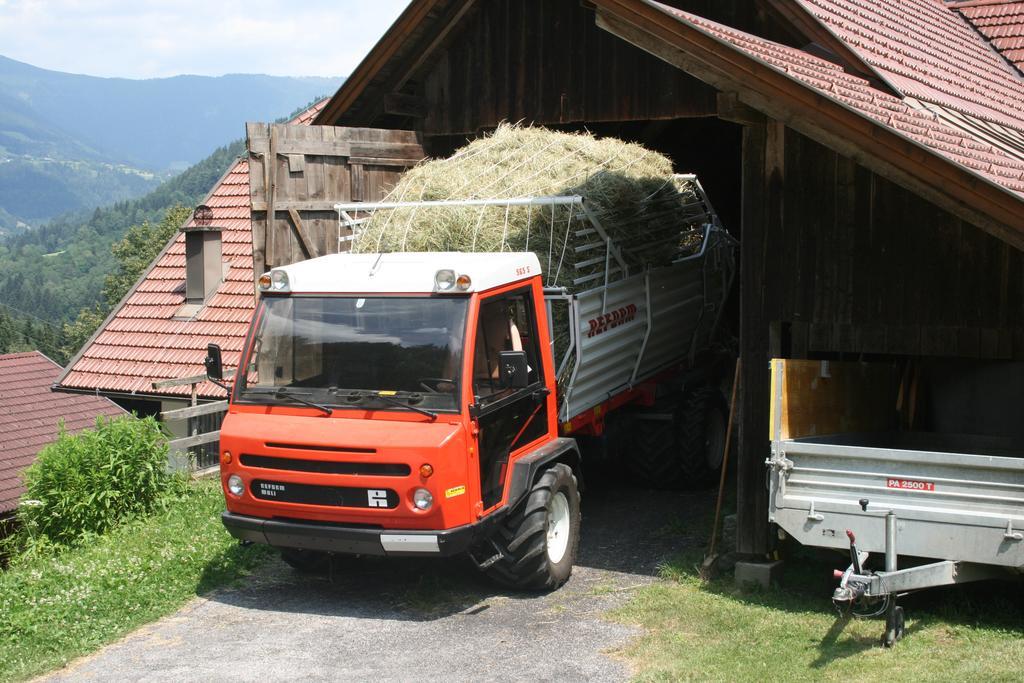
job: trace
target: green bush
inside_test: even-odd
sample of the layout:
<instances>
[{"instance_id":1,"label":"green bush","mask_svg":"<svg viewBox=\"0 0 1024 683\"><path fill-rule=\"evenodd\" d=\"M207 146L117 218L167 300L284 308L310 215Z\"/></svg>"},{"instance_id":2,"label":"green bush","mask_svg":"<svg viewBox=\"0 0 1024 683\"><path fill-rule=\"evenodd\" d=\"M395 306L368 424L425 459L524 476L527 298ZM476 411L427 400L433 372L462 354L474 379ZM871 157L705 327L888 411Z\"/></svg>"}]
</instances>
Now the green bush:
<instances>
[{"instance_id":1,"label":"green bush","mask_svg":"<svg viewBox=\"0 0 1024 683\"><path fill-rule=\"evenodd\" d=\"M128 517L152 512L168 494L181 488L182 477L167 471L168 444L160 425L153 417L142 419L131 417L108 419L97 418L96 427L73 435L62 432L57 441L43 449L35 463L25 471L26 490L18 513L22 535L29 544L75 545L85 537L103 533Z\"/></svg>"}]
</instances>

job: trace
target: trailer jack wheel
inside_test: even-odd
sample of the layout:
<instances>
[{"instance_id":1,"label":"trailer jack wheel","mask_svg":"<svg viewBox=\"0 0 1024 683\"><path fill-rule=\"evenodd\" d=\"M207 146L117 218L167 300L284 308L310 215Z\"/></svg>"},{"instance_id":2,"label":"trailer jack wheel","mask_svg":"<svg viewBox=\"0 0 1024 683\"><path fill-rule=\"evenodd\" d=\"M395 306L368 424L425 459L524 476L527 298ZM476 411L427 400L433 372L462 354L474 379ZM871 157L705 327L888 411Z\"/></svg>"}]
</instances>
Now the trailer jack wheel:
<instances>
[{"instance_id":1,"label":"trailer jack wheel","mask_svg":"<svg viewBox=\"0 0 1024 683\"><path fill-rule=\"evenodd\" d=\"M895 595L892 598L893 604L887 609L886 627L886 631L882 639L882 643L885 647L890 648L894 646L903 637L905 629L905 617L903 607L895 605Z\"/></svg>"}]
</instances>

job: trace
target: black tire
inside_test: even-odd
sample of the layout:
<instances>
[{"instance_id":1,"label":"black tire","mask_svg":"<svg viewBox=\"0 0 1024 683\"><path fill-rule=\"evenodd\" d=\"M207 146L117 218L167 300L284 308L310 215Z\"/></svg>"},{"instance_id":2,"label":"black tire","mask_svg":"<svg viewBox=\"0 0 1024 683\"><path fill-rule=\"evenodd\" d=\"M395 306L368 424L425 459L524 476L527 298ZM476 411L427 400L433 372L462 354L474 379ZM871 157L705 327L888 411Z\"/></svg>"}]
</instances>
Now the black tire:
<instances>
[{"instance_id":1,"label":"black tire","mask_svg":"<svg viewBox=\"0 0 1024 683\"><path fill-rule=\"evenodd\" d=\"M685 395L678 406L648 415L639 415L636 422L634 447L623 453L626 466L637 482L648 487L658 489L690 489L706 487L718 480L722 459L727 419L721 394L715 387L706 386L698 388Z\"/></svg>"},{"instance_id":2,"label":"black tire","mask_svg":"<svg viewBox=\"0 0 1024 683\"><path fill-rule=\"evenodd\" d=\"M639 415L635 421L634 440L630 447L623 448L621 455L625 465L634 480L645 487L660 489L667 488L678 488L683 475L676 448L676 433L675 418L673 412Z\"/></svg>"},{"instance_id":3,"label":"black tire","mask_svg":"<svg viewBox=\"0 0 1024 683\"><path fill-rule=\"evenodd\" d=\"M501 585L521 590L546 591L558 588L570 577L578 549L581 517L580 512L580 498L576 478L568 464L555 464L538 479L523 502L499 526L492 540L495 548L501 554L501 558L485 569L486 574ZM559 495L568 507L568 521L567 538L563 537L565 548L560 558L553 559L549 550L549 529L556 509L560 506Z\"/></svg>"},{"instance_id":4,"label":"black tire","mask_svg":"<svg viewBox=\"0 0 1024 683\"><path fill-rule=\"evenodd\" d=\"M680 409L678 429L678 454L680 466L680 485L689 488L702 488L718 482L722 464L727 423L727 416L723 398L716 387L702 387L687 394Z\"/></svg>"},{"instance_id":5,"label":"black tire","mask_svg":"<svg viewBox=\"0 0 1024 683\"><path fill-rule=\"evenodd\" d=\"M323 574L329 570L331 558L328 553L310 550L290 548L280 548L280 554L283 561L297 571L304 574Z\"/></svg>"}]
</instances>

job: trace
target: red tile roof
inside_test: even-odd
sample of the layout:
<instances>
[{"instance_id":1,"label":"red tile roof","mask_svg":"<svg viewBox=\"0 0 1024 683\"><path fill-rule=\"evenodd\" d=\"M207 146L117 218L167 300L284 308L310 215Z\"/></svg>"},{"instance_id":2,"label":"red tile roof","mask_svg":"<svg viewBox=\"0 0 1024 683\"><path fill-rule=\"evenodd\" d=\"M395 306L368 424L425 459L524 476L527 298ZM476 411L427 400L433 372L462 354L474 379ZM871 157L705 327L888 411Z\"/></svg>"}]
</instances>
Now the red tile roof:
<instances>
[{"instance_id":1,"label":"red tile roof","mask_svg":"<svg viewBox=\"0 0 1024 683\"><path fill-rule=\"evenodd\" d=\"M239 158L202 203L212 208L212 225L221 228L223 262L228 266L224 280L195 316L188 319L176 319L185 301L185 250L184 233L177 233L150 269L68 367L59 384L64 388L96 390L107 393L176 396L189 396L192 388L184 386L153 390L152 382L202 374L207 343L215 342L222 346L224 364L228 369L237 366L248 325L255 307L248 160ZM326 103L326 98L288 122L294 125L307 125ZM200 397L223 398L224 391L207 381L198 386Z\"/></svg>"},{"instance_id":2,"label":"red tile roof","mask_svg":"<svg viewBox=\"0 0 1024 683\"><path fill-rule=\"evenodd\" d=\"M936 0L795 0L879 72L905 96L912 97L1018 130L1024 131L1024 79L991 48L966 20Z\"/></svg>"},{"instance_id":3,"label":"red tile roof","mask_svg":"<svg viewBox=\"0 0 1024 683\"><path fill-rule=\"evenodd\" d=\"M685 12L662 6L665 11L730 44L823 95L838 102L992 181L1020 195L1024 195L1024 162L983 141L979 140L962 130L945 125L936 115L910 106L902 100L873 88L867 80L845 72L841 66L798 49L773 42Z\"/></svg>"},{"instance_id":4,"label":"red tile roof","mask_svg":"<svg viewBox=\"0 0 1024 683\"><path fill-rule=\"evenodd\" d=\"M23 492L21 472L32 463L41 449L55 440L61 419L67 432L74 433L94 425L97 416L113 417L126 414L124 410L106 398L96 396L53 393L50 388L61 372L61 367L37 351L0 355L0 515L15 509L19 497Z\"/></svg>"},{"instance_id":5,"label":"red tile roof","mask_svg":"<svg viewBox=\"0 0 1024 683\"><path fill-rule=\"evenodd\" d=\"M1024 75L1024 2L1003 0L970 0L966 2L951 3L950 7L956 9L1010 62Z\"/></svg>"}]
</instances>

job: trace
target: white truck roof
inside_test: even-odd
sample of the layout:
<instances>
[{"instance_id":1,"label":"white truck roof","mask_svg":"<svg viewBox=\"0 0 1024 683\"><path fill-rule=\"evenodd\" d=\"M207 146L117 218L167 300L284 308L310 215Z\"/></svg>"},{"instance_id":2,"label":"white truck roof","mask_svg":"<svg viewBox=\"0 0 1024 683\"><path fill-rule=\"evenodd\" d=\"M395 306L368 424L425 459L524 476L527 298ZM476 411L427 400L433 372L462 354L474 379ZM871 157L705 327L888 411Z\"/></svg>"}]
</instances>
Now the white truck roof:
<instances>
[{"instance_id":1,"label":"white truck roof","mask_svg":"<svg viewBox=\"0 0 1024 683\"><path fill-rule=\"evenodd\" d=\"M433 293L443 291L454 294L483 291L529 278L542 273L537 255L529 252L475 253L455 252L395 252L380 254L334 254L307 260L276 268L271 271L285 271L288 279L288 291L295 293ZM439 270L454 270L455 276L466 275L472 280L470 286L464 289L440 290L435 283L435 276Z\"/></svg>"}]
</instances>

